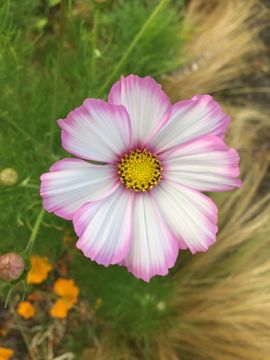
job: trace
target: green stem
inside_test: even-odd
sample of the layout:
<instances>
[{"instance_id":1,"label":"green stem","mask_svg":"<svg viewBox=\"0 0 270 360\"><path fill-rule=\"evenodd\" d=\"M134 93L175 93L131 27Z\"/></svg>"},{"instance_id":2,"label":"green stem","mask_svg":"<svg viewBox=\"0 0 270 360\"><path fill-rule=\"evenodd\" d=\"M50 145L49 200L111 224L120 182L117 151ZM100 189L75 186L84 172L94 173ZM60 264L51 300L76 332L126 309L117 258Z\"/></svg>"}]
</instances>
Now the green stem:
<instances>
[{"instance_id":1,"label":"green stem","mask_svg":"<svg viewBox=\"0 0 270 360\"><path fill-rule=\"evenodd\" d=\"M42 208L39 213L37 217L32 231L28 242L24 252L26 254L31 253L32 249L34 244L40 227L42 222L42 220L45 214L45 210Z\"/></svg>"},{"instance_id":2,"label":"green stem","mask_svg":"<svg viewBox=\"0 0 270 360\"><path fill-rule=\"evenodd\" d=\"M108 86L113 80L127 60L129 56L139 41L143 36L147 29L151 24L155 18L168 1L169 0L161 0L147 19L144 23L140 30L139 30L130 44L127 50L116 65L105 83L100 90L99 93L98 97L100 97L106 89Z\"/></svg>"},{"instance_id":3,"label":"green stem","mask_svg":"<svg viewBox=\"0 0 270 360\"><path fill-rule=\"evenodd\" d=\"M12 285L9 289L5 299L4 308L6 309L9 303L10 298L13 292L22 282L22 280L17 281L14 285L13 283Z\"/></svg>"}]
</instances>

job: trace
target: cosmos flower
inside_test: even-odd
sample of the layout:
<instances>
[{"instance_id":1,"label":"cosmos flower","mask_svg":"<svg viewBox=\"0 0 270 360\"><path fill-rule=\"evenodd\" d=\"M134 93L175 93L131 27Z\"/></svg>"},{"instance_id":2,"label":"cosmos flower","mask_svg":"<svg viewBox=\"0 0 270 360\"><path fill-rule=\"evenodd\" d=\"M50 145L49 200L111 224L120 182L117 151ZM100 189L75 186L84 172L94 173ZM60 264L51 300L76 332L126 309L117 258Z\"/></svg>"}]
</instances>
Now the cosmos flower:
<instances>
[{"instance_id":1,"label":"cosmos flower","mask_svg":"<svg viewBox=\"0 0 270 360\"><path fill-rule=\"evenodd\" d=\"M62 129L62 144L65 150L78 157L60 160L51 167L49 172L41 176L41 193L45 209L73 222L75 230L79 238L77 246L88 257L102 265L118 264L126 266L135 276L147 281L154 275L165 275L175 263L179 249L188 249L193 253L207 250L209 246L215 242L217 230L217 208L213 201L201 192L230 190L240 186L238 161L239 157L236 151L225 144L223 138L230 119L221 109L217 102L209 95L198 95L189 100L180 101L172 105L160 86L150 77L141 78L134 75L129 75L116 82L109 93L108 102L96 99L86 99L82 105L69 113L66 119L62 119L57 122Z\"/></svg>"}]
</instances>

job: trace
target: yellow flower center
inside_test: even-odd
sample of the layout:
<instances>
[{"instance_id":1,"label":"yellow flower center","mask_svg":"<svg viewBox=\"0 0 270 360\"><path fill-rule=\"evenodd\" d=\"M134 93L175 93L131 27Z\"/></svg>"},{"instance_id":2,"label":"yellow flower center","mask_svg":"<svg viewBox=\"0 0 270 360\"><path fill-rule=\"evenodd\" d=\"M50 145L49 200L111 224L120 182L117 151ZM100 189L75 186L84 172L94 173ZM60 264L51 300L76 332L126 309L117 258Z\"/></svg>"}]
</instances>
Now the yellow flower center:
<instances>
[{"instance_id":1,"label":"yellow flower center","mask_svg":"<svg viewBox=\"0 0 270 360\"><path fill-rule=\"evenodd\" d=\"M142 191L146 191L152 188L158 184L161 179L161 173L162 169L161 164L157 157L149 151L145 150L140 150L136 150L131 152L123 157L118 165L119 171L120 180L127 188L137 192Z\"/></svg>"}]
</instances>

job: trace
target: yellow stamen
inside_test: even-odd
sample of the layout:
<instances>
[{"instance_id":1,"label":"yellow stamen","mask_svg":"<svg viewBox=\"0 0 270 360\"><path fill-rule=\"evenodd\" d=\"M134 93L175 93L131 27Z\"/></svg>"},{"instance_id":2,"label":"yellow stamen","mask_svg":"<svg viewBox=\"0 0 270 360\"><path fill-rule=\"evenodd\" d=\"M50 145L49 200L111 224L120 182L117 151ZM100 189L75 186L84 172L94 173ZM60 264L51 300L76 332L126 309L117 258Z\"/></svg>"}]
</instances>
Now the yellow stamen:
<instances>
[{"instance_id":1,"label":"yellow stamen","mask_svg":"<svg viewBox=\"0 0 270 360\"><path fill-rule=\"evenodd\" d=\"M124 156L121 161L118 165L119 170L120 180L127 188L137 192L142 191L146 191L156 186L161 179L161 173L162 169L161 164L157 157L153 154L145 149L141 150L137 149Z\"/></svg>"}]
</instances>

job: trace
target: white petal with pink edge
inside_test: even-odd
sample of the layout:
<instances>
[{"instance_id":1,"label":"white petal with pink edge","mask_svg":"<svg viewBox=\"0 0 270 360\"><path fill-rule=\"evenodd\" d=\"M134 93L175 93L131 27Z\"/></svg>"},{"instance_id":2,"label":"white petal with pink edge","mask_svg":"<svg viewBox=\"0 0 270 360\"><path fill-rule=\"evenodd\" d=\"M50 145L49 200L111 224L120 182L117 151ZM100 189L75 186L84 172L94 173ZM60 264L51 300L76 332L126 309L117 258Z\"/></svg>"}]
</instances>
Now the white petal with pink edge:
<instances>
[{"instance_id":1,"label":"white petal with pink edge","mask_svg":"<svg viewBox=\"0 0 270 360\"><path fill-rule=\"evenodd\" d=\"M206 251L210 245L214 243L216 238L217 226L217 210L216 206L212 200L203 194L172 182L164 180L160 185L153 189L153 195L163 217L171 228L173 232L178 238L180 247L183 248L183 243L194 253L198 251Z\"/></svg>"},{"instance_id":2,"label":"white petal with pink edge","mask_svg":"<svg viewBox=\"0 0 270 360\"><path fill-rule=\"evenodd\" d=\"M118 185L118 180L116 175L117 171L115 165L95 165L79 159L72 158L68 158L59 161L50 168L50 172L46 173L41 176L41 186L40 193L43 198L43 207L49 212L53 212L59 216L67 219L71 219L76 211L86 202L104 198L110 194Z\"/></svg>"},{"instance_id":3,"label":"white petal with pink edge","mask_svg":"<svg viewBox=\"0 0 270 360\"><path fill-rule=\"evenodd\" d=\"M148 282L153 275L164 275L168 273L168 269L174 266L178 253L178 249L179 247L177 241L173 236L161 215L152 197L147 193L142 194L135 194L134 201L134 206L132 219L133 223L133 240L128 254L124 261L124 264L133 275Z\"/></svg>"},{"instance_id":4,"label":"white petal with pink edge","mask_svg":"<svg viewBox=\"0 0 270 360\"><path fill-rule=\"evenodd\" d=\"M130 246L132 234L132 224L131 213L134 194L130 191L126 191L125 187L119 186L115 192L109 197L101 201L91 202L84 205L77 211L73 219L74 228L79 237L77 247L83 251L84 255L100 264L107 266L111 264L119 263L127 254Z\"/></svg>"},{"instance_id":5,"label":"white petal with pink edge","mask_svg":"<svg viewBox=\"0 0 270 360\"><path fill-rule=\"evenodd\" d=\"M132 133L132 143L133 147L144 147L150 140L153 136L164 124L169 119L171 112L171 104L166 94L161 90L161 86L150 77L149 76L142 78L135 75L130 75L126 77L123 77L112 86L108 99L110 103L123 105L127 110L131 119Z\"/></svg>"},{"instance_id":6,"label":"white petal with pink edge","mask_svg":"<svg viewBox=\"0 0 270 360\"><path fill-rule=\"evenodd\" d=\"M218 103L209 95L198 95L189 100L185 100L178 102L172 106L172 114L170 119L154 138L151 144L155 152L159 153L190 140L206 135L214 135L223 137L226 131L230 118L224 113L222 111Z\"/></svg>"},{"instance_id":7,"label":"white petal with pink edge","mask_svg":"<svg viewBox=\"0 0 270 360\"><path fill-rule=\"evenodd\" d=\"M241 185L241 180L236 178L239 174L239 154L233 149L228 148L222 139L216 136L204 136L175 147L170 150L163 152L159 157L162 162L163 168L163 175L168 179L187 187L201 191L221 191L230 190Z\"/></svg>"},{"instance_id":8,"label":"white petal with pink edge","mask_svg":"<svg viewBox=\"0 0 270 360\"><path fill-rule=\"evenodd\" d=\"M108 163L115 163L123 153L129 149L131 138L131 123L127 112L124 107L107 103L101 100L93 99L86 99L82 105L69 113L66 119L57 121L62 130L62 144L65 150L72 154L84 159L98 161Z\"/></svg>"}]
</instances>

